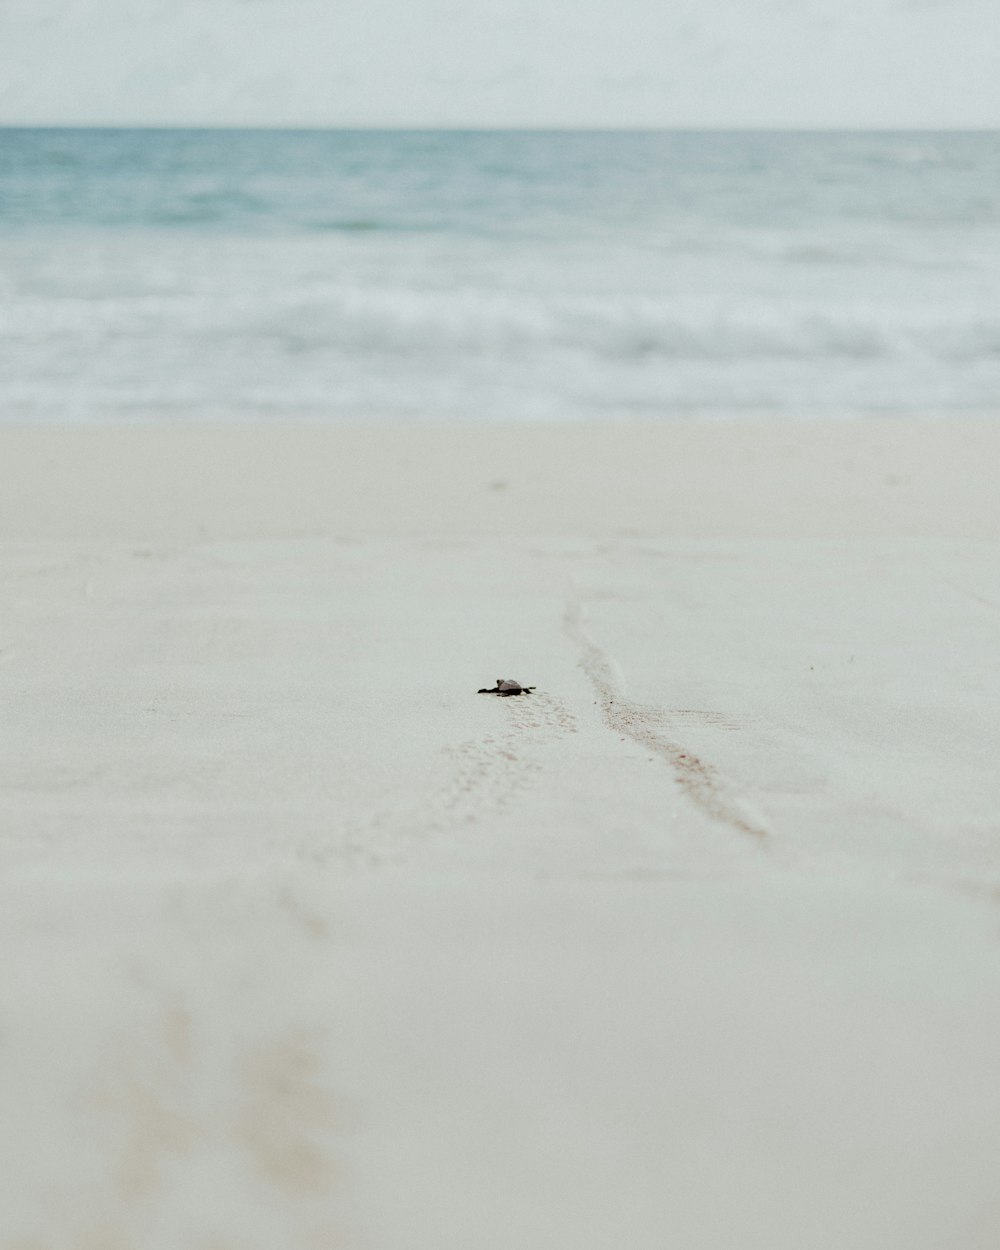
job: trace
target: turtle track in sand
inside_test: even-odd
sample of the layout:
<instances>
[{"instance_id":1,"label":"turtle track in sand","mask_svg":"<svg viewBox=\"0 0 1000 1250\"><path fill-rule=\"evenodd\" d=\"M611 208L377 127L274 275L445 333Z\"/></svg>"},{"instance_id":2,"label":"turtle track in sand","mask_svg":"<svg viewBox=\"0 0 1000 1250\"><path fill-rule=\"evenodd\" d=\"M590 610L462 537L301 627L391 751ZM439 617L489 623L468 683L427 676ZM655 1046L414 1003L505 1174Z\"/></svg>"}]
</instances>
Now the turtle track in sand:
<instances>
[{"instance_id":1,"label":"turtle track in sand","mask_svg":"<svg viewBox=\"0 0 1000 1250\"><path fill-rule=\"evenodd\" d=\"M629 700L621 691L612 661L590 636L584 625L582 599L578 592L568 598L563 617L564 632L579 651L581 666L596 694L603 721L608 729L655 753L668 764L680 789L706 816L743 834L763 840L769 832L760 820L749 815L738 798L730 792L715 768L668 735L668 715L664 710Z\"/></svg>"},{"instance_id":2,"label":"turtle track in sand","mask_svg":"<svg viewBox=\"0 0 1000 1250\"><path fill-rule=\"evenodd\" d=\"M558 697L538 691L528 696L494 700L493 728L481 738L470 739L443 749L448 765L446 779L423 797L375 812L365 821L346 829L322 848L302 849L304 854L320 863L340 862L363 870L396 865L408 860L423 846L457 837L483 820L523 804L545 767L544 754L546 748L578 730L575 716Z\"/></svg>"},{"instance_id":3,"label":"turtle track in sand","mask_svg":"<svg viewBox=\"0 0 1000 1250\"><path fill-rule=\"evenodd\" d=\"M456 762L452 780L430 798L428 806L443 825L455 822L474 823L480 814L503 810L517 802L544 767L543 761L529 749L544 745L576 731L575 719L562 702L552 695L535 693L515 700L505 699L497 717L500 723L495 730L481 739L468 741L448 750L448 755Z\"/></svg>"}]
</instances>

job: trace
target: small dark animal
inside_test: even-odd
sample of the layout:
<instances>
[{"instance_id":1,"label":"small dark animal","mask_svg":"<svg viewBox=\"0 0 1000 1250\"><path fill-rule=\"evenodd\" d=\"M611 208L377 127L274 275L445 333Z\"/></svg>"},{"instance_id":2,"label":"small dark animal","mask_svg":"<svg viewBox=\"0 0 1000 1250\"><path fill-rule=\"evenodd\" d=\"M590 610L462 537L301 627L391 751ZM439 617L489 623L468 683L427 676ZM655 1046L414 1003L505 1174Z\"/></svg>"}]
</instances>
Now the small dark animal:
<instances>
[{"instance_id":1,"label":"small dark animal","mask_svg":"<svg viewBox=\"0 0 1000 1250\"><path fill-rule=\"evenodd\" d=\"M531 694L536 687L523 687L514 680L498 678L495 688L482 688L477 693L494 693L501 697L507 697L524 694Z\"/></svg>"}]
</instances>

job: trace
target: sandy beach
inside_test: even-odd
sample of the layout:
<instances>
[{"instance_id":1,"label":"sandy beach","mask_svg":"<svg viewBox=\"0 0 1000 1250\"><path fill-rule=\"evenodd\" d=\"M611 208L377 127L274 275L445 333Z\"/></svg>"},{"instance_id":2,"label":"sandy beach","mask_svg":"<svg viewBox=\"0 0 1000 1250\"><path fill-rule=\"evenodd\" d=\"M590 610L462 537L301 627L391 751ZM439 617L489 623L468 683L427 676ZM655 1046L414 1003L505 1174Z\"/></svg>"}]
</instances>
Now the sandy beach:
<instances>
[{"instance_id":1,"label":"sandy beach","mask_svg":"<svg viewBox=\"0 0 1000 1250\"><path fill-rule=\"evenodd\" d=\"M1000 425L947 420L378 427L8 427L0 431L0 801L2 1139L1 1250L664 1250L996 1250L1000 1237ZM499 674L538 688L524 699L478 696Z\"/></svg>"}]
</instances>

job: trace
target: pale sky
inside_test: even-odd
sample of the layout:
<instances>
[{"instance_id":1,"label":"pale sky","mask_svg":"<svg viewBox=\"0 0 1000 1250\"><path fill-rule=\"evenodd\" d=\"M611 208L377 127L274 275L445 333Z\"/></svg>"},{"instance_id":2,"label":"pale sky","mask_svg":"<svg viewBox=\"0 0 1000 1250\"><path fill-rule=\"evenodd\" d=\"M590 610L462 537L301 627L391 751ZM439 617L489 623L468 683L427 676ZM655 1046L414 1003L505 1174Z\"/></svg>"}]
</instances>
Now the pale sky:
<instances>
[{"instance_id":1,"label":"pale sky","mask_svg":"<svg viewBox=\"0 0 1000 1250\"><path fill-rule=\"evenodd\" d=\"M0 124L309 125L349 126L1000 127L1000 13L994 0L0 0Z\"/></svg>"}]
</instances>

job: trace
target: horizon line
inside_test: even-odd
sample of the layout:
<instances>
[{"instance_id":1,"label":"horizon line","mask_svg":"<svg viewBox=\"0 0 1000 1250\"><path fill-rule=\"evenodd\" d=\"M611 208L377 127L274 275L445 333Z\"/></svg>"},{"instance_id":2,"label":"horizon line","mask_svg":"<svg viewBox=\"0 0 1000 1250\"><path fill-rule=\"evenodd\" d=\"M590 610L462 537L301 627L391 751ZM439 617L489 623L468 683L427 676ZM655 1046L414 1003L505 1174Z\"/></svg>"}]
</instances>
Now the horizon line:
<instances>
[{"instance_id":1,"label":"horizon line","mask_svg":"<svg viewBox=\"0 0 1000 1250\"><path fill-rule=\"evenodd\" d=\"M421 125L350 123L152 122L106 121L102 122L0 121L0 131L143 131L166 132L197 131L303 133L317 132L429 134L433 133L472 134L504 133L553 134L647 133L656 134L953 134L975 133L991 134L1000 132L1000 123L934 126L924 125L816 125L800 126L778 125L706 125L590 124L482 125L427 124Z\"/></svg>"}]
</instances>

